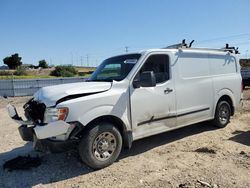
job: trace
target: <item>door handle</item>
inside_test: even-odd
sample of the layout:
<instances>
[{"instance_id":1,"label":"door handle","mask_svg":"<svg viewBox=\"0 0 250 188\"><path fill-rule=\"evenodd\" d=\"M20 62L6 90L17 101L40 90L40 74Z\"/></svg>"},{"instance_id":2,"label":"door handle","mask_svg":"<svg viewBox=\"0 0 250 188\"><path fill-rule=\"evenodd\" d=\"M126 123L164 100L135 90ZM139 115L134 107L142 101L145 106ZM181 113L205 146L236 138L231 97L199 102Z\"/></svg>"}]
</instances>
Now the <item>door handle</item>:
<instances>
[{"instance_id":1,"label":"door handle","mask_svg":"<svg viewBox=\"0 0 250 188\"><path fill-rule=\"evenodd\" d=\"M165 95L166 94L173 92L173 89L167 88L164 90Z\"/></svg>"}]
</instances>

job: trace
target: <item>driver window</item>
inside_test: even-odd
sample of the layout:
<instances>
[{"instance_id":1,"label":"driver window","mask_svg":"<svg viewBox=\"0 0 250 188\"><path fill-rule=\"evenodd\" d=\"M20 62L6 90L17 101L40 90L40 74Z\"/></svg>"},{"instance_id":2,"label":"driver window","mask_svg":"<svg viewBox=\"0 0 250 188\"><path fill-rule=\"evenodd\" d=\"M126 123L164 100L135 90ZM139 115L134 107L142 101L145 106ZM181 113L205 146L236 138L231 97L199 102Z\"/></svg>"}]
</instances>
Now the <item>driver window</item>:
<instances>
[{"instance_id":1,"label":"driver window","mask_svg":"<svg viewBox=\"0 0 250 188\"><path fill-rule=\"evenodd\" d=\"M156 84L159 83L165 82L165 81L169 80L169 59L167 55L161 54L157 54L159 55L151 55L146 61L140 71L140 75L142 72L149 71L153 71L155 75L156 79Z\"/></svg>"}]
</instances>

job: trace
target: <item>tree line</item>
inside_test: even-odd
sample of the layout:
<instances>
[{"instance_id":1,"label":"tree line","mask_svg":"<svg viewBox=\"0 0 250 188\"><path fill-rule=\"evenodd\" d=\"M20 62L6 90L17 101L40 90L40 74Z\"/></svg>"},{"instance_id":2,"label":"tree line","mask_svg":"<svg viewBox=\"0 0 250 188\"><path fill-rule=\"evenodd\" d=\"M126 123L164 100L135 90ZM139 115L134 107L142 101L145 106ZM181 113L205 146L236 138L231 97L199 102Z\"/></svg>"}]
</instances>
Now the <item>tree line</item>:
<instances>
[{"instance_id":1,"label":"tree line","mask_svg":"<svg viewBox=\"0 0 250 188\"><path fill-rule=\"evenodd\" d=\"M23 75L27 75L27 73L24 67L22 67L23 64L21 60L22 60L22 56L21 58L18 53L16 53L12 55L4 58L3 61L8 67L8 68L12 70L16 70L13 74L19 76ZM55 69L50 72L51 77L52 76L61 77L72 77L76 75L78 75L78 71L71 65L65 65L61 66L56 66ZM41 60L38 62L38 66L32 65L29 66L29 68L39 68L39 67L44 69L49 67L48 62L47 64L46 60ZM4 72L4 74L9 74L9 72Z\"/></svg>"},{"instance_id":2,"label":"tree line","mask_svg":"<svg viewBox=\"0 0 250 188\"><path fill-rule=\"evenodd\" d=\"M14 70L21 66L23 64L21 60L22 60L22 56L21 58L18 53L16 53L12 55L4 58L3 60L4 64L8 66L9 69L14 69ZM30 67L35 68L40 68L38 67L45 68L49 68L48 63L47 64L46 60L41 60L38 62L38 66L31 65L33 66Z\"/></svg>"}]
</instances>

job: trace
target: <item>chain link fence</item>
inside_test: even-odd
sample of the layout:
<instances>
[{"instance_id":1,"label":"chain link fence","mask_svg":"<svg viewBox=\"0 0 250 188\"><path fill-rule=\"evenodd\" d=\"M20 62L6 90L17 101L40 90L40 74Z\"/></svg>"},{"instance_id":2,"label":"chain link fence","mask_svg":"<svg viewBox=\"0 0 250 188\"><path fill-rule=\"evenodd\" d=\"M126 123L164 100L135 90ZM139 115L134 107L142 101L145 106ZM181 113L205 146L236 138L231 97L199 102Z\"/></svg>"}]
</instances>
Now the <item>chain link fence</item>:
<instances>
[{"instance_id":1,"label":"chain link fence","mask_svg":"<svg viewBox=\"0 0 250 188\"><path fill-rule=\"evenodd\" d=\"M58 78L38 79L18 79L4 80L0 80L0 96L6 96L10 97L21 96L32 96L39 88L47 86L62 84L68 83L83 82L87 79L86 78L80 77L75 77L73 78Z\"/></svg>"}]
</instances>

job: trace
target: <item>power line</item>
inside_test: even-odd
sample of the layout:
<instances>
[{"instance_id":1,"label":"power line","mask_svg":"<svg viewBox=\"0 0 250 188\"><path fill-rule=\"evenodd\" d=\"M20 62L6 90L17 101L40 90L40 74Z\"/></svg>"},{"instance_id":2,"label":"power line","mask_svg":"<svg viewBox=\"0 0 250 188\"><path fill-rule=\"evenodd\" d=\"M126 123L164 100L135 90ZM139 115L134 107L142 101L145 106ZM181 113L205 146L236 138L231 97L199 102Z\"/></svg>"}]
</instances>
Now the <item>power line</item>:
<instances>
[{"instance_id":1,"label":"power line","mask_svg":"<svg viewBox=\"0 0 250 188\"><path fill-rule=\"evenodd\" d=\"M225 39L236 38L240 38L248 36L250 37L250 33L244 33L242 34L234 35L223 37L219 37L210 39L200 40L202 41L197 41L196 44L205 43L212 41L225 40Z\"/></svg>"},{"instance_id":2,"label":"power line","mask_svg":"<svg viewBox=\"0 0 250 188\"><path fill-rule=\"evenodd\" d=\"M250 44L250 40L249 42L236 43L233 43L234 46L239 45L243 45Z\"/></svg>"},{"instance_id":3,"label":"power line","mask_svg":"<svg viewBox=\"0 0 250 188\"><path fill-rule=\"evenodd\" d=\"M228 39L233 38L235 39L240 38L248 37L249 40L250 38L250 33L244 33L242 34L232 35L223 37L219 37L208 39L201 40L199 41L195 41L194 45L195 43L195 45L198 44L206 43L214 41L217 41L215 42ZM152 45L144 44L146 45L134 46L130 46L130 48L136 47L137 49L140 48L151 48L152 46L157 47L166 45L165 46L167 45L165 44L150 44Z\"/></svg>"},{"instance_id":4,"label":"power line","mask_svg":"<svg viewBox=\"0 0 250 188\"><path fill-rule=\"evenodd\" d=\"M91 59L95 58L100 58L102 59L110 56L115 54L116 53L124 53L124 47L125 49L126 54L127 53L132 50L133 51L137 51L141 50L145 48L159 48L163 46L166 46L166 44L146 44L142 45L131 45L123 47L121 47L111 50L105 50L100 52L94 53L88 53L85 57L80 56L77 55L77 63L80 59L80 63L82 67L84 63L85 65L85 59L86 57L86 65L89 66L91 62L90 61L90 57L91 55ZM228 39L233 39L226 43L228 43L233 46L242 45L246 45L250 44L250 42L248 42L250 39L250 32L246 33L244 33L235 35L231 35L223 37L218 37L207 39L202 40L198 41L195 41L195 45L205 43L213 43L212 47L222 47L220 43L220 41ZM71 64L74 64L74 55L71 51L70 53L71 59ZM247 41L241 41L245 38L247 37ZM53 60L49 61L52 62L52 61ZM240 40L237 39L242 39Z\"/></svg>"}]
</instances>

